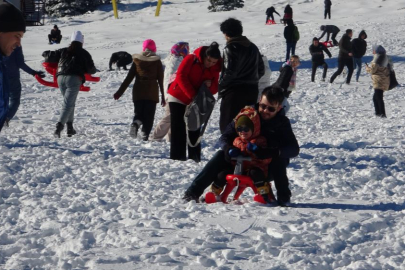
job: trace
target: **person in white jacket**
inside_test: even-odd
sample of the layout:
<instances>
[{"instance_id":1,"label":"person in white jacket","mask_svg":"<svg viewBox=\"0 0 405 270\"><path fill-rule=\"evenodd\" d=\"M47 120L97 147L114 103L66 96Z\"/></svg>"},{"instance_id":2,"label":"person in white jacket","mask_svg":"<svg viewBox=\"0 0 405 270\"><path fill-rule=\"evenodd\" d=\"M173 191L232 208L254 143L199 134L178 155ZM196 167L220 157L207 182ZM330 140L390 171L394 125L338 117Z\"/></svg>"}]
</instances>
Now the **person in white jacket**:
<instances>
[{"instance_id":1,"label":"person in white jacket","mask_svg":"<svg viewBox=\"0 0 405 270\"><path fill-rule=\"evenodd\" d=\"M170 85L175 79L177 70L184 57L189 54L189 44L186 42L178 42L171 48L171 52L169 56L163 61L165 66L164 77L164 90L167 98L167 92ZM153 132L151 140L160 141L167 135L166 141L170 142L170 127L171 127L169 106L165 106L165 115L160 121L155 128Z\"/></svg>"}]
</instances>

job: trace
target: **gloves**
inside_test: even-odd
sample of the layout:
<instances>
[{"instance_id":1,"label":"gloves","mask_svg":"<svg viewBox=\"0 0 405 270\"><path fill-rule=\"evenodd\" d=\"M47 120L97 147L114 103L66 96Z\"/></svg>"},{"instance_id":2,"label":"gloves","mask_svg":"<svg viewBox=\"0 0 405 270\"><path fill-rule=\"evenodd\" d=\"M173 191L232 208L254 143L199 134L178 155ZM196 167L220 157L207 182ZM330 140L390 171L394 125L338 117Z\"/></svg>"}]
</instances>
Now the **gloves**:
<instances>
[{"instance_id":1,"label":"gloves","mask_svg":"<svg viewBox=\"0 0 405 270\"><path fill-rule=\"evenodd\" d=\"M262 159L275 158L279 157L280 153L280 152L278 147L274 147L264 148L260 147L255 144L252 143L248 143L247 149L255 155L258 159Z\"/></svg>"},{"instance_id":2,"label":"gloves","mask_svg":"<svg viewBox=\"0 0 405 270\"><path fill-rule=\"evenodd\" d=\"M241 152L240 149L236 148L232 148L228 150L228 153L230 157L235 157L239 156Z\"/></svg>"},{"instance_id":3,"label":"gloves","mask_svg":"<svg viewBox=\"0 0 405 270\"><path fill-rule=\"evenodd\" d=\"M235 152L230 150L237 150L241 151L239 149L234 147L230 145L226 145L228 146L225 146L223 150L224 150L224 158L227 163L231 163L232 155L231 157L230 152L234 153Z\"/></svg>"},{"instance_id":4,"label":"gloves","mask_svg":"<svg viewBox=\"0 0 405 270\"><path fill-rule=\"evenodd\" d=\"M46 76L44 72L42 71L36 71L34 74L34 76L37 75L41 78L44 78Z\"/></svg>"},{"instance_id":5,"label":"gloves","mask_svg":"<svg viewBox=\"0 0 405 270\"><path fill-rule=\"evenodd\" d=\"M247 146L247 149L251 152L255 152L259 148L256 144L252 143L249 142Z\"/></svg>"},{"instance_id":6,"label":"gloves","mask_svg":"<svg viewBox=\"0 0 405 270\"><path fill-rule=\"evenodd\" d=\"M114 99L114 100L118 100L121 96L120 94L116 93L113 95Z\"/></svg>"}]
</instances>

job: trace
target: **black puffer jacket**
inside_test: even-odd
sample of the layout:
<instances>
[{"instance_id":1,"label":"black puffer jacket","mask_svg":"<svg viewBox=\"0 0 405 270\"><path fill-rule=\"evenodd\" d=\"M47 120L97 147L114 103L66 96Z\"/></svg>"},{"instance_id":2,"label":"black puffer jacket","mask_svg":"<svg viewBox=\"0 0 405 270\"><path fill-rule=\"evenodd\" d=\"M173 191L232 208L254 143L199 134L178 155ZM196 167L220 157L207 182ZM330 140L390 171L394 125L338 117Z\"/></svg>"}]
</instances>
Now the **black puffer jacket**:
<instances>
[{"instance_id":1,"label":"black puffer jacket","mask_svg":"<svg viewBox=\"0 0 405 270\"><path fill-rule=\"evenodd\" d=\"M273 85L280 87L284 90L284 94L287 95L288 95L287 90L288 89L291 78L292 77L294 72L292 68L289 64L286 64L281 68L279 76L277 80Z\"/></svg>"},{"instance_id":2,"label":"black puffer jacket","mask_svg":"<svg viewBox=\"0 0 405 270\"><path fill-rule=\"evenodd\" d=\"M322 25L320 28L321 32L322 30L323 32L320 37L318 37L319 40L323 38L322 37L326 34L328 34L327 38L329 39L329 35L331 34L340 32L340 30L337 26L333 25Z\"/></svg>"},{"instance_id":3,"label":"black puffer jacket","mask_svg":"<svg viewBox=\"0 0 405 270\"><path fill-rule=\"evenodd\" d=\"M294 32L296 27L292 21L293 20L289 20L288 22L287 20L287 25L284 30L284 37L286 41L286 43L293 43L298 41L295 38Z\"/></svg>"},{"instance_id":4,"label":"black puffer jacket","mask_svg":"<svg viewBox=\"0 0 405 270\"><path fill-rule=\"evenodd\" d=\"M68 54L68 48L64 48L54 51L46 51L41 55L45 58L45 62L58 62L57 76L62 75L76 75L81 77L84 83L86 73L92 74L96 73L96 69L94 63L90 54L86 50L82 48L77 51L74 55Z\"/></svg>"},{"instance_id":5,"label":"black puffer jacket","mask_svg":"<svg viewBox=\"0 0 405 270\"><path fill-rule=\"evenodd\" d=\"M314 46L313 43L309 48L310 53L312 56L312 62L317 63L323 63L324 61L324 51L329 57L330 58L332 56L330 52L323 44L319 43L318 46Z\"/></svg>"},{"instance_id":6,"label":"black puffer jacket","mask_svg":"<svg viewBox=\"0 0 405 270\"><path fill-rule=\"evenodd\" d=\"M219 95L223 96L234 86L244 84L250 84L257 85L260 78L265 74L264 64L260 53L256 45L249 41L244 35L240 37L235 37L230 39L224 49L222 72L219 82Z\"/></svg>"},{"instance_id":7,"label":"black puffer jacket","mask_svg":"<svg viewBox=\"0 0 405 270\"><path fill-rule=\"evenodd\" d=\"M339 56L337 56L341 59L346 58L350 58L353 56L348 56L350 55L348 54L352 52L352 48L351 37L346 34L344 34L340 40L339 43Z\"/></svg>"},{"instance_id":8,"label":"black puffer jacket","mask_svg":"<svg viewBox=\"0 0 405 270\"><path fill-rule=\"evenodd\" d=\"M325 0L324 2L325 6L325 9L330 9L330 8L332 4L333 3L329 0Z\"/></svg>"},{"instance_id":9,"label":"black puffer jacket","mask_svg":"<svg viewBox=\"0 0 405 270\"><path fill-rule=\"evenodd\" d=\"M365 40L367 37L367 35L365 31L363 31L365 30L361 31L358 37L358 38L352 40L352 49L353 57L356 58L360 58L364 56L366 52L367 48L367 43ZM363 40L361 37L364 33L365 37Z\"/></svg>"}]
</instances>

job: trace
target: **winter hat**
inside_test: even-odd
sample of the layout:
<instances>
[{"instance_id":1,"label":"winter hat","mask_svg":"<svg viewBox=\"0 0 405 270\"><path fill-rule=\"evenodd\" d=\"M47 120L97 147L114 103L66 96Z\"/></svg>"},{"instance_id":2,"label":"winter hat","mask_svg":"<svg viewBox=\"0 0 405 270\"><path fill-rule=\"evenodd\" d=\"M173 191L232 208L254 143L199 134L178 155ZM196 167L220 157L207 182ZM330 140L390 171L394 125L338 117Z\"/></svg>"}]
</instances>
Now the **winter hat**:
<instances>
[{"instance_id":1,"label":"winter hat","mask_svg":"<svg viewBox=\"0 0 405 270\"><path fill-rule=\"evenodd\" d=\"M0 4L0 32L18 32L20 31L25 32L26 30L26 25L25 20L21 11L19 10L14 6L12 4L4 3L5 4Z\"/></svg>"},{"instance_id":2,"label":"winter hat","mask_svg":"<svg viewBox=\"0 0 405 270\"><path fill-rule=\"evenodd\" d=\"M386 51L384 47L380 45L378 46L377 46L375 50L376 54L386 54Z\"/></svg>"},{"instance_id":3,"label":"winter hat","mask_svg":"<svg viewBox=\"0 0 405 270\"><path fill-rule=\"evenodd\" d=\"M145 51L147 49L153 52L156 52L156 46L155 42L151 39L148 39L143 42L143 51Z\"/></svg>"},{"instance_id":4,"label":"winter hat","mask_svg":"<svg viewBox=\"0 0 405 270\"><path fill-rule=\"evenodd\" d=\"M316 36L315 38L314 36L313 41L319 41L319 40Z\"/></svg>"},{"instance_id":5,"label":"winter hat","mask_svg":"<svg viewBox=\"0 0 405 270\"><path fill-rule=\"evenodd\" d=\"M171 54L178 56L182 56L184 57L189 54L189 44L186 42L177 42L171 49Z\"/></svg>"},{"instance_id":6,"label":"winter hat","mask_svg":"<svg viewBox=\"0 0 405 270\"><path fill-rule=\"evenodd\" d=\"M58 28L57 24L56 26L55 24L53 28Z\"/></svg>"},{"instance_id":7,"label":"winter hat","mask_svg":"<svg viewBox=\"0 0 405 270\"><path fill-rule=\"evenodd\" d=\"M241 115L237 120L235 124L235 128L238 128L240 126L245 126L249 127L252 132L254 132L254 124L251 119L247 116L245 115Z\"/></svg>"},{"instance_id":8,"label":"winter hat","mask_svg":"<svg viewBox=\"0 0 405 270\"><path fill-rule=\"evenodd\" d=\"M82 31L74 31L71 36L71 42L77 41L83 44L84 42L84 37L82 33L80 32Z\"/></svg>"}]
</instances>

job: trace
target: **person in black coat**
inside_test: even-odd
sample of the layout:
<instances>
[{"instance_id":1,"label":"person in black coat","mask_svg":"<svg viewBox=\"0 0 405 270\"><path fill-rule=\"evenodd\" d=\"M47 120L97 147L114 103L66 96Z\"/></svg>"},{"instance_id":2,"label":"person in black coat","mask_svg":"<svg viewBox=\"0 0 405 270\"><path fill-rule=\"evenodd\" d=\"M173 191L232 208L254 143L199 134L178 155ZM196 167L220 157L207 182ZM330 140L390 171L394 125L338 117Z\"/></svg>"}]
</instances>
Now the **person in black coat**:
<instances>
[{"instance_id":1,"label":"person in black coat","mask_svg":"<svg viewBox=\"0 0 405 270\"><path fill-rule=\"evenodd\" d=\"M49 43L49 44L53 44L54 43L59 44L62 38L61 31L59 30L57 25L54 25L53 29L52 29L50 34L48 35Z\"/></svg>"},{"instance_id":2,"label":"person in black coat","mask_svg":"<svg viewBox=\"0 0 405 270\"><path fill-rule=\"evenodd\" d=\"M334 83L333 82L337 76L339 76L342 72L345 66L348 68L348 72L346 80L346 84L350 84L350 82L353 72L354 68L353 67L353 59L351 38L353 34L352 30L351 29L347 29L345 34L344 34L339 42L339 48L338 65L338 69L332 76L330 80L330 83Z\"/></svg>"},{"instance_id":3,"label":"person in black coat","mask_svg":"<svg viewBox=\"0 0 405 270\"><path fill-rule=\"evenodd\" d=\"M357 65L356 82L358 82L361 71L362 65L362 58L365 54L367 49L367 43L365 40L367 37L366 31L362 30L359 35L358 38L353 39L352 42L352 49L354 66L355 69Z\"/></svg>"},{"instance_id":4,"label":"person in black coat","mask_svg":"<svg viewBox=\"0 0 405 270\"><path fill-rule=\"evenodd\" d=\"M221 23L220 29L225 36L226 44L223 54L223 62L221 75L219 81L219 98L222 98L220 109L220 129L222 134L226 127L240 111L243 107L255 104L258 98L258 87L259 79L263 76L265 72L263 60L259 50L255 44L242 35L243 29L241 22L233 18L230 18Z\"/></svg>"},{"instance_id":5,"label":"person in black coat","mask_svg":"<svg viewBox=\"0 0 405 270\"><path fill-rule=\"evenodd\" d=\"M318 36L318 40L321 40L324 35L327 34L326 42L327 41L329 41L330 35L331 34L332 34L331 38L334 46L337 46L338 44L337 40L336 39L337 34L341 31L340 30L337 26L333 25L322 25L320 28L321 32L322 30L323 32L319 38Z\"/></svg>"},{"instance_id":6,"label":"person in black coat","mask_svg":"<svg viewBox=\"0 0 405 270\"><path fill-rule=\"evenodd\" d=\"M119 51L121 52L116 52L112 54L109 63L109 70L113 70L112 67L113 64L117 64L116 65L119 71L122 66L124 70L127 70L126 66L132 64L133 60L131 55L128 53L124 51Z\"/></svg>"},{"instance_id":7,"label":"person in black coat","mask_svg":"<svg viewBox=\"0 0 405 270\"><path fill-rule=\"evenodd\" d=\"M313 39L313 43L309 48L310 53L312 57L312 67L311 82L314 82L316 70L319 66L322 66L324 70L323 69L322 81L325 81L326 76L327 72L328 66L324 59L324 52L331 58L332 56L329 50L324 45L319 43L319 41L315 36Z\"/></svg>"},{"instance_id":8,"label":"person in black coat","mask_svg":"<svg viewBox=\"0 0 405 270\"><path fill-rule=\"evenodd\" d=\"M266 10L266 22L264 23L267 23L270 17L272 21L274 21L274 17L273 13L276 13L279 17L280 15L275 9L272 5L271 7Z\"/></svg>"},{"instance_id":9,"label":"person in black coat","mask_svg":"<svg viewBox=\"0 0 405 270\"><path fill-rule=\"evenodd\" d=\"M277 190L277 200L280 206L287 206L290 202L291 193L286 168L289 163L289 159L295 157L299 154L299 146L290 124L289 119L284 115L281 105L284 98L283 90L279 87L271 86L264 89L260 101L255 107L259 114L261 121L261 135L267 139L267 147L258 149L253 153L260 159L273 158L268 168L269 178L274 180L275 186ZM233 141L238 135L235 129L235 123L231 121L218 141L222 149L217 152L210 160L185 192L183 199L187 201L194 200L198 202L200 196L203 194L204 190L212 184L213 180L217 179L218 174L232 161L229 152L233 147Z\"/></svg>"},{"instance_id":10,"label":"person in black coat","mask_svg":"<svg viewBox=\"0 0 405 270\"><path fill-rule=\"evenodd\" d=\"M290 5L288 4L287 4L284 10L284 15L283 19L284 25L288 24L289 21L292 21L293 17L293 11Z\"/></svg>"},{"instance_id":11,"label":"person in black coat","mask_svg":"<svg viewBox=\"0 0 405 270\"><path fill-rule=\"evenodd\" d=\"M290 51L291 53L291 55L295 55L295 50L297 42L298 41L296 36L295 34L295 30L298 31L298 29L296 25L295 26L293 20L288 20L287 23L287 25L284 30L284 37L286 41L286 59L285 61L289 60L290 56Z\"/></svg>"},{"instance_id":12,"label":"person in black coat","mask_svg":"<svg viewBox=\"0 0 405 270\"><path fill-rule=\"evenodd\" d=\"M329 18L330 20L331 18L331 7L332 3L331 0L325 0L324 3L325 6L324 19L328 18L327 17L328 14Z\"/></svg>"}]
</instances>

